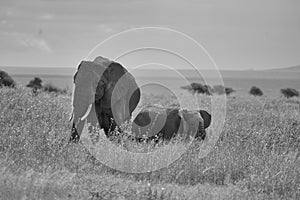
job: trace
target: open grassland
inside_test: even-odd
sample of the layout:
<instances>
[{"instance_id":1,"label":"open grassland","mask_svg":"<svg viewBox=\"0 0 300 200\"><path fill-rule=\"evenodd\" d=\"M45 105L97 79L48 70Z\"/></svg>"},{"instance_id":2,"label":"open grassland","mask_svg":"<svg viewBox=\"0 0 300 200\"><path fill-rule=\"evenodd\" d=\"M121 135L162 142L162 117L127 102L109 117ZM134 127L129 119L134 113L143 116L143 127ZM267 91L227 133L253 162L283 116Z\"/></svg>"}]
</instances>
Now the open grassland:
<instances>
[{"instance_id":1,"label":"open grassland","mask_svg":"<svg viewBox=\"0 0 300 200\"><path fill-rule=\"evenodd\" d=\"M33 96L30 90L20 87L16 89L0 88L1 107L0 114L0 199L300 199L300 98L285 99L281 98L273 99L265 97L240 96L228 98L226 121L222 132L213 150L205 158L199 158L199 148L203 142L196 142L177 160L166 168L151 172L139 174L121 172L103 165L98 161L80 144L66 145L71 129L69 119L71 112L71 96L43 93ZM157 96L148 96L143 99L144 103L158 103L164 105L174 105L174 100ZM209 109L210 102L208 96L199 96L203 108ZM194 104L189 96L185 96L187 105ZM208 137L213 130L208 130Z\"/></svg>"}]
</instances>

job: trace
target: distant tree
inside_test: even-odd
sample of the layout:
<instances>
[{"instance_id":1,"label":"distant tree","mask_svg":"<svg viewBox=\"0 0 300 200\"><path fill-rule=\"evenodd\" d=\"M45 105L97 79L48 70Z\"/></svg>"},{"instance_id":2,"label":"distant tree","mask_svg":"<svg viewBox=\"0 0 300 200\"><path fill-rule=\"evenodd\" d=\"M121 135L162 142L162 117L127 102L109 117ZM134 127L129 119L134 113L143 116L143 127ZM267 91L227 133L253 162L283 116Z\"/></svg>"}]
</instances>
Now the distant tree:
<instances>
[{"instance_id":1,"label":"distant tree","mask_svg":"<svg viewBox=\"0 0 300 200\"><path fill-rule=\"evenodd\" d=\"M256 96L262 96L263 94L262 90L259 88L255 86L252 86L249 92L249 94Z\"/></svg>"},{"instance_id":2,"label":"distant tree","mask_svg":"<svg viewBox=\"0 0 300 200\"><path fill-rule=\"evenodd\" d=\"M34 77L34 79L29 81L29 83L25 86L28 87L40 89L42 88L42 80L38 77Z\"/></svg>"},{"instance_id":3,"label":"distant tree","mask_svg":"<svg viewBox=\"0 0 300 200\"><path fill-rule=\"evenodd\" d=\"M16 83L15 85L15 82L9 74L4 71L1 71L0 69L0 87L4 87L2 86L9 87L15 87Z\"/></svg>"},{"instance_id":4,"label":"distant tree","mask_svg":"<svg viewBox=\"0 0 300 200\"><path fill-rule=\"evenodd\" d=\"M191 84L187 86L183 86L180 88L185 89L195 94L196 93L204 94L209 95L211 95L213 91L213 89L208 85L204 85L200 83L191 83Z\"/></svg>"},{"instance_id":5,"label":"distant tree","mask_svg":"<svg viewBox=\"0 0 300 200\"><path fill-rule=\"evenodd\" d=\"M226 95L230 95L231 93L235 92L235 90L231 88L227 87L226 86L225 91Z\"/></svg>"},{"instance_id":6,"label":"distant tree","mask_svg":"<svg viewBox=\"0 0 300 200\"><path fill-rule=\"evenodd\" d=\"M299 92L295 89L291 88L285 88L287 89L282 89L280 90L283 95L287 98L293 97L296 96L298 97L299 96Z\"/></svg>"},{"instance_id":7,"label":"distant tree","mask_svg":"<svg viewBox=\"0 0 300 200\"><path fill-rule=\"evenodd\" d=\"M31 81L25 86L28 87L32 88L33 95L37 96L36 95L38 94L38 90L42 88L42 80L38 77L34 77L34 78L33 80L29 80Z\"/></svg>"}]
</instances>

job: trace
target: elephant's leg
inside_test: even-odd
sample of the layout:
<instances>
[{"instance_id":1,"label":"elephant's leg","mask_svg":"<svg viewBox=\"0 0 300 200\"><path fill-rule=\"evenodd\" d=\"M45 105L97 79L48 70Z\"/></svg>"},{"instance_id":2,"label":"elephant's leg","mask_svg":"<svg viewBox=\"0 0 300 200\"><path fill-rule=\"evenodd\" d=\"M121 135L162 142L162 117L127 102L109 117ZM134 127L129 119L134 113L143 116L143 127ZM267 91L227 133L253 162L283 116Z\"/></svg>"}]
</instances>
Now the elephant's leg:
<instances>
[{"instance_id":1,"label":"elephant's leg","mask_svg":"<svg viewBox=\"0 0 300 200\"><path fill-rule=\"evenodd\" d=\"M119 127L117 127L117 125L113 118L112 114L108 113L106 113L102 112L101 115L101 128L103 128L105 133L108 138L112 136L112 131L113 131L117 128L119 129L117 129L120 133L121 131Z\"/></svg>"},{"instance_id":2,"label":"elephant's leg","mask_svg":"<svg viewBox=\"0 0 300 200\"><path fill-rule=\"evenodd\" d=\"M200 126L204 126L203 125L199 123L199 128L197 133L195 137L195 139L204 140L205 140L206 136L206 132L204 128Z\"/></svg>"},{"instance_id":3,"label":"elephant's leg","mask_svg":"<svg viewBox=\"0 0 300 200\"><path fill-rule=\"evenodd\" d=\"M164 140L168 141L172 139L172 138L176 136L179 130L180 123L181 121L181 117L179 115L179 111L176 109L169 109L171 110L167 110L167 118L164 126L162 130L163 138Z\"/></svg>"},{"instance_id":4,"label":"elephant's leg","mask_svg":"<svg viewBox=\"0 0 300 200\"><path fill-rule=\"evenodd\" d=\"M69 143L78 143L78 142L80 138L80 137L75 126L75 123L73 123L71 131L71 135L69 141Z\"/></svg>"},{"instance_id":5,"label":"elephant's leg","mask_svg":"<svg viewBox=\"0 0 300 200\"><path fill-rule=\"evenodd\" d=\"M79 139L80 141L80 136L83 130L85 122L85 120L81 120L77 123L76 127L74 121L72 126L71 133L71 134L69 142L78 143Z\"/></svg>"},{"instance_id":6,"label":"elephant's leg","mask_svg":"<svg viewBox=\"0 0 300 200\"><path fill-rule=\"evenodd\" d=\"M117 125L114 119L115 118L110 117L109 120L109 124L110 124L108 132L110 133L108 135L110 136L114 134L115 136L115 132L112 132L116 130L117 131L120 133L123 131L121 130L120 126Z\"/></svg>"}]
</instances>

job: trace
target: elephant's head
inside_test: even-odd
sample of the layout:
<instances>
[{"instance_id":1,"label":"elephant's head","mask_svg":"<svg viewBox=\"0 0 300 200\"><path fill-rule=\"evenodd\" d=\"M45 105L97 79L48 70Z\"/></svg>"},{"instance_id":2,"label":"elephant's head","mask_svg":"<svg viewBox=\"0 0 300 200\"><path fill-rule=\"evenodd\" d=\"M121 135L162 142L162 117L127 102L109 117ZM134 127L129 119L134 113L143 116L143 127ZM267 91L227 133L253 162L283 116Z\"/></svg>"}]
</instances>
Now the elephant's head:
<instances>
[{"instance_id":1,"label":"elephant's head","mask_svg":"<svg viewBox=\"0 0 300 200\"><path fill-rule=\"evenodd\" d=\"M198 112L199 112L204 122L203 126L204 128L205 129L209 127L211 123L211 113L210 115L207 111L203 110L199 110Z\"/></svg>"},{"instance_id":2,"label":"elephant's head","mask_svg":"<svg viewBox=\"0 0 300 200\"><path fill-rule=\"evenodd\" d=\"M99 121L100 128L104 128L106 134L111 126L115 126L129 119L133 111L139 102L140 96L140 91L133 76L124 68L120 64L98 56L93 62L87 61L82 61L79 66L74 78L75 87L73 93L73 125L71 137L71 140L77 141L78 140L83 128L85 119L95 127Z\"/></svg>"},{"instance_id":3,"label":"elephant's head","mask_svg":"<svg viewBox=\"0 0 300 200\"><path fill-rule=\"evenodd\" d=\"M206 133L205 129L210 125L211 121L211 115L207 112L203 110L197 111L195 111L181 110L180 113L182 117L185 124L186 129L185 131L187 135L188 136L192 136L199 139L204 140L206 136Z\"/></svg>"}]
</instances>

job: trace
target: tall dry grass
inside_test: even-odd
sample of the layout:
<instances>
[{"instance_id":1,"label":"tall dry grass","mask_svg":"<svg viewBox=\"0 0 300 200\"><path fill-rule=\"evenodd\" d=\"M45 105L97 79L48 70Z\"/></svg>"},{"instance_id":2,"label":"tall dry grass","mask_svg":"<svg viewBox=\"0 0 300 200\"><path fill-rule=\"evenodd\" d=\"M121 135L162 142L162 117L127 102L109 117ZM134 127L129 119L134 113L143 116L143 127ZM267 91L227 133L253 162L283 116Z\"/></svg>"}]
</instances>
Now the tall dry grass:
<instances>
[{"instance_id":1,"label":"tall dry grass","mask_svg":"<svg viewBox=\"0 0 300 200\"><path fill-rule=\"evenodd\" d=\"M81 144L66 145L72 124L68 121L71 110L71 96L61 95L55 96L43 92L34 97L29 89L19 87L15 89L0 88L1 105L5 105L0 115L0 199L167 199L300 199L300 160L299 156L300 140L300 98L282 99L273 99L266 97L236 96L228 99L225 125L218 141L211 152L204 158L199 158L202 142L196 142L177 160L166 168L151 172L139 174L121 172L110 168L97 161ZM167 99L162 96L149 96L143 97L143 104L152 103L170 106L178 104L175 99ZM209 96L198 96L202 107L209 110L210 102ZM184 107L194 108L195 103L190 96L185 96L186 100ZM208 130L208 134L212 134L212 130Z\"/></svg>"}]
</instances>

